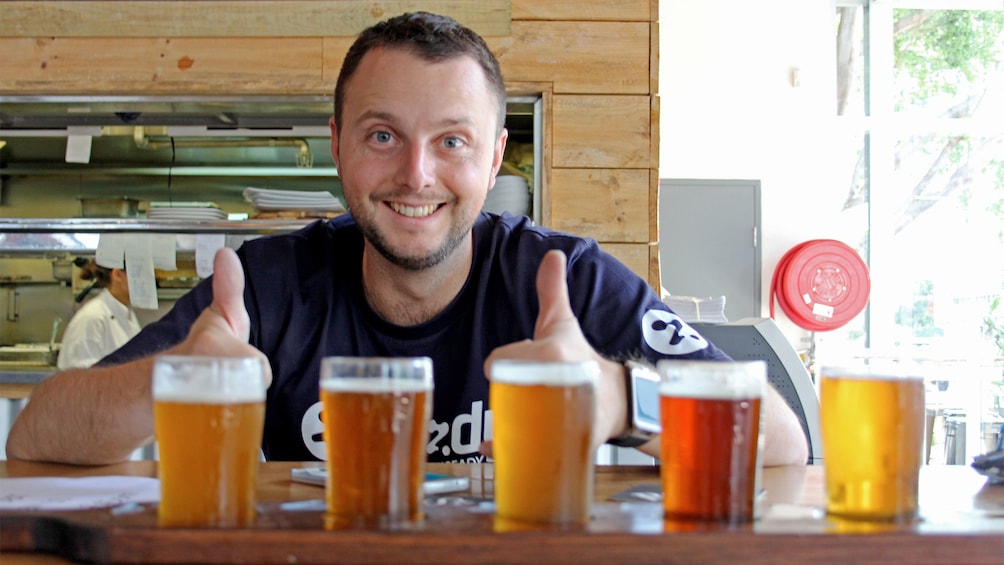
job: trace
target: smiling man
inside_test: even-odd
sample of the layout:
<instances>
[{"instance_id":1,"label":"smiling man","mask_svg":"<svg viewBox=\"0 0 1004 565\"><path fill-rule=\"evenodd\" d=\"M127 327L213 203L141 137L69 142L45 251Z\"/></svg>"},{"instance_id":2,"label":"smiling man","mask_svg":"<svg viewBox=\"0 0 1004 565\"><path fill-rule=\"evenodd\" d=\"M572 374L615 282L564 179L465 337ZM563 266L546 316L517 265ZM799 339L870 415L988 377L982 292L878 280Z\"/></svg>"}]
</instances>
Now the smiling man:
<instances>
[{"instance_id":1,"label":"smiling man","mask_svg":"<svg viewBox=\"0 0 1004 565\"><path fill-rule=\"evenodd\" d=\"M350 213L330 221L319 221L293 233L260 238L217 254L214 276L183 297L170 312L93 369L60 373L43 382L12 428L8 443L8 457L90 464L117 462L153 438L150 378L153 357L159 354L265 355L273 373L267 399L263 449L267 459L304 460L324 458L318 383L320 360L327 356L427 356L433 359L435 386L427 453L430 461L480 461L491 451L492 419L488 406L488 367L498 358L599 362L597 437L658 455L658 439L631 430L623 360L674 358L728 359L669 309L646 283L588 239L533 226L529 219L480 211L498 173L506 143L504 82L496 59L479 36L450 18L416 12L393 18L365 30L348 52L336 86L331 146ZM773 388L764 402L765 464L805 463L808 453L799 423Z\"/></svg>"}]
</instances>

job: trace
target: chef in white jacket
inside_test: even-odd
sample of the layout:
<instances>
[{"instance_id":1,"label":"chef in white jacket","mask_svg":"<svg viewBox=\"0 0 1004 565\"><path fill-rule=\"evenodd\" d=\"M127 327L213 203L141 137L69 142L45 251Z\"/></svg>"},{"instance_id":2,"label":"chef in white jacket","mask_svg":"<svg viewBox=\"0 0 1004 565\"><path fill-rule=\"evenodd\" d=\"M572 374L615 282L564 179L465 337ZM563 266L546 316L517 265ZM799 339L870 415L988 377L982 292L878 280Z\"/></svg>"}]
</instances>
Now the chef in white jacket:
<instances>
[{"instance_id":1,"label":"chef in white jacket","mask_svg":"<svg viewBox=\"0 0 1004 565\"><path fill-rule=\"evenodd\" d=\"M90 366L128 341L140 331L141 327L131 306L127 276L124 270L101 267L93 260L78 258L73 263L81 269L81 278L94 282L76 297L76 302L81 302L91 290L99 290L98 294L86 302L72 317L64 333L57 363L59 370Z\"/></svg>"}]
</instances>

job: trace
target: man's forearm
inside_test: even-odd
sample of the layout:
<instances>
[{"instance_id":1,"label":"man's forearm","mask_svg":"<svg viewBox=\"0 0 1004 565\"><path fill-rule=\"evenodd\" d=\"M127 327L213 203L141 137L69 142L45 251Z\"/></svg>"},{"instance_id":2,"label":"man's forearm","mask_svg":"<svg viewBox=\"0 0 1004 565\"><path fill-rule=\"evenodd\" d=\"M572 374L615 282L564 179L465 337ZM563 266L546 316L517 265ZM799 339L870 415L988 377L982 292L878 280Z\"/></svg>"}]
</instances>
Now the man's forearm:
<instances>
[{"instance_id":1,"label":"man's forearm","mask_svg":"<svg viewBox=\"0 0 1004 565\"><path fill-rule=\"evenodd\" d=\"M808 446L799 421L782 396L773 387L768 385L763 412L764 445L764 466L793 465L805 465L808 460Z\"/></svg>"},{"instance_id":2,"label":"man's forearm","mask_svg":"<svg viewBox=\"0 0 1004 565\"><path fill-rule=\"evenodd\" d=\"M152 405L150 390L152 357L116 366L73 370L58 373L38 385L9 432L7 447L8 458L78 464L109 464L127 459L133 450L153 440Z\"/></svg>"}]
</instances>

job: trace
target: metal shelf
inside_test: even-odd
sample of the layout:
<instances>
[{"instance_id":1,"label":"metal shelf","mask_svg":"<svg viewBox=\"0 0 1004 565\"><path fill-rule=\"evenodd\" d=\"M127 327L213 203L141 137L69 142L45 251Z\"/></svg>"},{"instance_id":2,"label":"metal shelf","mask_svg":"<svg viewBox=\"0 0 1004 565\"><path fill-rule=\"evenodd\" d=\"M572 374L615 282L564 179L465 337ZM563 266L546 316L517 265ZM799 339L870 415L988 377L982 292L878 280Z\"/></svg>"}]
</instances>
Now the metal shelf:
<instances>
[{"instance_id":1,"label":"metal shelf","mask_svg":"<svg viewBox=\"0 0 1004 565\"><path fill-rule=\"evenodd\" d=\"M117 232L154 233L214 233L237 234L264 234L298 230L316 219L252 219L237 221L201 221L131 218L0 218L0 233L94 233Z\"/></svg>"}]
</instances>

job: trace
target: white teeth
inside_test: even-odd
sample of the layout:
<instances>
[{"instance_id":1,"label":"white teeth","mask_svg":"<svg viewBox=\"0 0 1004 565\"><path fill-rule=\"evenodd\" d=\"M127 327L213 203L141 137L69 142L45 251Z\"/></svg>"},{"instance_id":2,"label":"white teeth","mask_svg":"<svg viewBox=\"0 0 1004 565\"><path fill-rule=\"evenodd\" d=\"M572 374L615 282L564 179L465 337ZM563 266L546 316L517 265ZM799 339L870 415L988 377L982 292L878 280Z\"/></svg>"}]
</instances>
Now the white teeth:
<instances>
[{"instance_id":1,"label":"white teeth","mask_svg":"<svg viewBox=\"0 0 1004 565\"><path fill-rule=\"evenodd\" d=\"M416 207L408 206L392 202L390 205L393 210L398 213L410 217L425 217L430 215L437 210L437 205L432 204Z\"/></svg>"}]
</instances>

